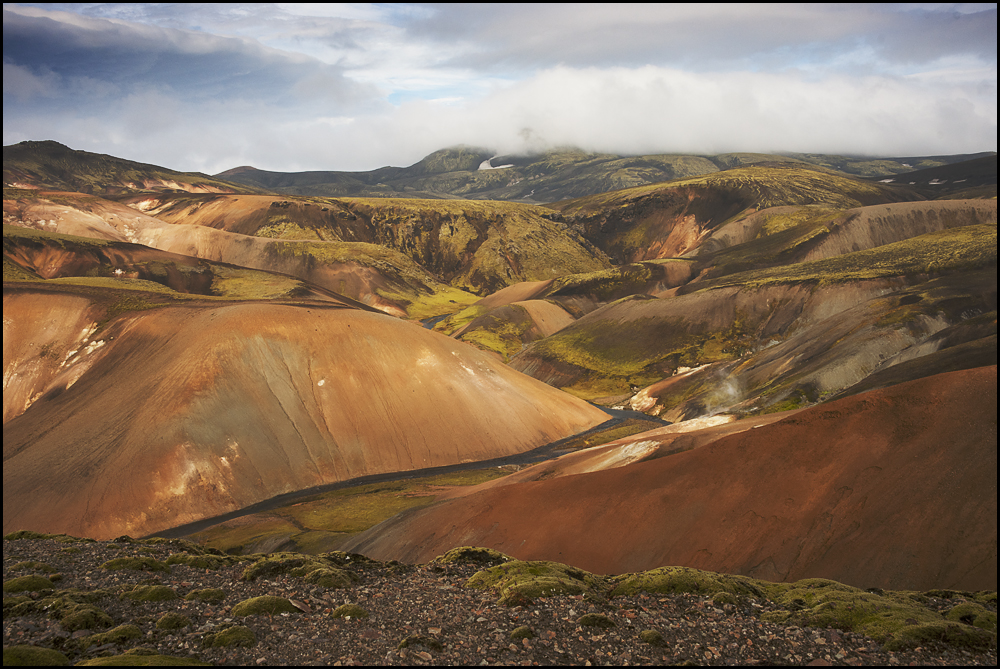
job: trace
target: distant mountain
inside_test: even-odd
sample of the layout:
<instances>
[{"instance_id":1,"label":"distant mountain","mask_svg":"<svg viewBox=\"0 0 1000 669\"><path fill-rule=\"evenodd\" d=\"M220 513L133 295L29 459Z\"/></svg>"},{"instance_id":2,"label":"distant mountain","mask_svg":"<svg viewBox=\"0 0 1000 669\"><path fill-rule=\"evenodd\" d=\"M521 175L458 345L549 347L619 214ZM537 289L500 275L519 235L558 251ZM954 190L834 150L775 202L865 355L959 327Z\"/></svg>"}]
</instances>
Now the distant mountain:
<instances>
[{"instance_id":1,"label":"distant mountain","mask_svg":"<svg viewBox=\"0 0 1000 669\"><path fill-rule=\"evenodd\" d=\"M957 163L942 165L900 174L879 180L885 183L908 185L925 196L933 199L942 197L957 198L996 197L997 191L997 155L993 154Z\"/></svg>"},{"instance_id":2,"label":"distant mountain","mask_svg":"<svg viewBox=\"0 0 1000 669\"><path fill-rule=\"evenodd\" d=\"M34 188L82 192L91 194L112 195L123 192L146 191L172 191L234 193L256 192L257 189L241 184L227 182L204 174L180 172L157 166L127 160L108 155L76 150L54 141L27 141L3 147L3 178L5 187Z\"/></svg>"},{"instance_id":3,"label":"distant mountain","mask_svg":"<svg viewBox=\"0 0 1000 669\"><path fill-rule=\"evenodd\" d=\"M921 168L943 167L975 158L996 159L996 153L983 154L894 158L853 157L825 154L788 154L732 153L712 155L665 154L633 156L591 153L571 148L532 155L495 155L483 148L456 147L438 151L409 167L385 167L365 172L314 171L293 173L263 171L246 165L221 173L217 177L290 195L486 199L546 203L682 178L699 176L737 167L784 164L825 168L860 177L889 177Z\"/></svg>"}]
</instances>

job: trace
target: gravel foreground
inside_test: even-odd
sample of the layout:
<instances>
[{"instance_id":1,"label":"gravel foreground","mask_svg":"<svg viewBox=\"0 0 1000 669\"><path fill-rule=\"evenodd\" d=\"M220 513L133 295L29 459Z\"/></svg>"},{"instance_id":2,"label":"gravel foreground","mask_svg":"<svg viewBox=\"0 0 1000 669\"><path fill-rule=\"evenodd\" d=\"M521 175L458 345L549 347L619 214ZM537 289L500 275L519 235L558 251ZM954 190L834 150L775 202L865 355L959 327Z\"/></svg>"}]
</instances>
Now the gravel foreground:
<instances>
[{"instance_id":1,"label":"gravel foreground","mask_svg":"<svg viewBox=\"0 0 1000 669\"><path fill-rule=\"evenodd\" d=\"M189 544L179 541L141 542L123 538L111 543L55 537L3 541L4 616L3 625L4 665L24 662L25 646L57 650L70 662L164 660L160 656L223 665L650 665L673 664L724 665L997 665L996 649L970 650L936 643L892 653L872 639L851 632L780 625L760 619L772 605L766 600L721 604L708 597L689 594L636 594L605 599L588 595L564 595L522 600L519 606L503 605L494 591L469 589L464 584L485 565L468 561L414 565L376 562L340 553L344 572L306 576L265 572L251 581L244 576L250 563L207 557L210 566L174 563ZM263 595L273 599L255 601L271 611L240 616L236 604ZM330 577L345 573L354 575L345 587L331 587ZM119 560L119 568L106 568L110 560Z\"/></svg>"}]
</instances>

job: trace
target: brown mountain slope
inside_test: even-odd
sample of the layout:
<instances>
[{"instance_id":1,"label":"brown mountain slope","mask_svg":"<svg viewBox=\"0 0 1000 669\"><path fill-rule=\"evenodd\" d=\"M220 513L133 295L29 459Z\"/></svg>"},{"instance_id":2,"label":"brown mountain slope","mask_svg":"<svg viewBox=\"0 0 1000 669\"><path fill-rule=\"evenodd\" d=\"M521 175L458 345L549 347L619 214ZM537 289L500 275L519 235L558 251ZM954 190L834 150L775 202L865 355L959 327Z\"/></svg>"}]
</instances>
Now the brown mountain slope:
<instances>
[{"instance_id":1,"label":"brown mountain slope","mask_svg":"<svg viewBox=\"0 0 1000 669\"><path fill-rule=\"evenodd\" d=\"M22 290L4 295L4 364L49 354L62 361L71 346L83 346L78 373L49 381L29 409L4 425L4 532L20 528L107 538L125 533L137 535L228 512L286 492L359 476L486 459L527 450L603 422L605 413L513 371L467 345L394 318L353 309L251 304L167 306L126 313L103 325L90 320L85 301L50 301L50 295ZM52 305L53 314L66 313L65 318L36 319ZM52 342L44 352L36 347L42 341Z\"/></svg>"},{"instance_id":2,"label":"brown mountain slope","mask_svg":"<svg viewBox=\"0 0 1000 669\"><path fill-rule=\"evenodd\" d=\"M776 423L725 437L694 450L605 471L496 487L395 518L368 531L351 549L376 557L420 561L457 545L485 545L522 559L556 559L598 573L618 573L668 565L681 565L782 581L818 576L864 587L995 589L997 581L996 426L996 366L935 376L800 411Z\"/></svg>"},{"instance_id":3,"label":"brown mountain slope","mask_svg":"<svg viewBox=\"0 0 1000 669\"><path fill-rule=\"evenodd\" d=\"M169 194L129 199L130 205L169 223L196 224L242 234L288 240L360 242L382 245L403 254L450 285L484 295L516 282L547 279L566 274L593 271L610 267L606 258L575 231L552 219L550 210L532 205L462 200L285 198L273 196Z\"/></svg>"}]
</instances>

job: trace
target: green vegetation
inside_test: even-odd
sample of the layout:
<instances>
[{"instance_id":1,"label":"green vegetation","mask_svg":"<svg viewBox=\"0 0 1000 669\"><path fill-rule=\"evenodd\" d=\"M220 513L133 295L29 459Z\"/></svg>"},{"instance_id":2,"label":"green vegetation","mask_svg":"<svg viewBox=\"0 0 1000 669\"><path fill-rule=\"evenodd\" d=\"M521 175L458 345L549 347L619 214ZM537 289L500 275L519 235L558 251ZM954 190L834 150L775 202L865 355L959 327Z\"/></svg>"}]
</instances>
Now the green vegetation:
<instances>
[{"instance_id":1,"label":"green vegetation","mask_svg":"<svg viewBox=\"0 0 1000 669\"><path fill-rule=\"evenodd\" d=\"M204 545L230 553L244 552L248 548L275 538L285 537L300 552L316 555L339 548L348 538L405 510L433 503L441 487L476 485L512 473L506 469L491 468L480 470L471 470L435 476L350 487L300 499L280 508L251 516L253 523L243 519L239 525L229 526L221 524L194 534L192 538Z\"/></svg>"},{"instance_id":2,"label":"green vegetation","mask_svg":"<svg viewBox=\"0 0 1000 669\"><path fill-rule=\"evenodd\" d=\"M698 284L701 291L728 286L739 286L747 290L774 284L812 282L820 285L867 279L974 269L996 264L997 230L996 225L970 225L926 234L906 240L870 249L821 260L792 264L781 267L744 271L717 278Z\"/></svg>"},{"instance_id":3,"label":"green vegetation","mask_svg":"<svg viewBox=\"0 0 1000 669\"><path fill-rule=\"evenodd\" d=\"M203 646L211 648L240 647L254 647L257 643L257 639L253 631L246 627L241 625L236 625L212 634L206 635L203 640Z\"/></svg>"},{"instance_id":4,"label":"green vegetation","mask_svg":"<svg viewBox=\"0 0 1000 669\"><path fill-rule=\"evenodd\" d=\"M558 450L579 450L596 447L607 443L653 429L665 426L662 422L651 420L627 419L622 423L604 430L591 432L584 436L572 437L562 441L559 445Z\"/></svg>"},{"instance_id":5,"label":"green vegetation","mask_svg":"<svg viewBox=\"0 0 1000 669\"><path fill-rule=\"evenodd\" d=\"M580 617L577 622L580 626L585 627L610 628L615 627L616 623L605 615L597 613L589 613Z\"/></svg>"},{"instance_id":6,"label":"green vegetation","mask_svg":"<svg viewBox=\"0 0 1000 669\"><path fill-rule=\"evenodd\" d=\"M180 564L199 569L205 569L216 570L234 564L237 560L231 557L226 556L206 555L201 554L197 555L192 555L188 553L176 553L170 555L164 563L170 565Z\"/></svg>"},{"instance_id":7,"label":"green vegetation","mask_svg":"<svg viewBox=\"0 0 1000 669\"><path fill-rule=\"evenodd\" d=\"M193 590L186 595L183 599L190 601L199 601L214 604L222 603L228 594L222 589L207 588Z\"/></svg>"},{"instance_id":8,"label":"green vegetation","mask_svg":"<svg viewBox=\"0 0 1000 669\"><path fill-rule=\"evenodd\" d=\"M7 580L3 582L3 592L24 592L50 590L54 588L54 584L50 579L36 575L28 575Z\"/></svg>"},{"instance_id":9,"label":"green vegetation","mask_svg":"<svg viewBox=\"0 0 1000 669\"><path fill-rule=\"evenodd\" d=\"M511 557L492 549L480 547L466 546L462 547L457 547L436 558L433 562L442 563L469 563L493 566L500 563L511 561Z\"/></svg>"},{"instance_id":10,"label":"green vegetation","mask_svg":"<svg viewBox=\"0 0 1000 669\"><path fill-rule=\"evenodd\" d=\"M961 648L985 650L996 646L996 614L987 606L996 607L996 592L964 593L949 591L908 592L904 591L867 591L826 579L806 579L792 583L778 583L681 567L663 567L645 572L612 576L599 576L558 563L512 561L479 571L466 582L466 587L487 590L496 594L501 602L510 605L528 605L533 598L565 594L583 594L586 599L599 602L606 598L643 593L660 594L693 594L711 597L716 604L736 604L751 600L768 604L762 618L778 623L814 627L830 627L868 635L892 650L899 650L930 642L939 642ZM614 622L600 614L591 613L578 620L579 625L612 626ZM654 645L662 643L662 635L648 629L639 636L644 642ZM935 600L954 599L957 603L943 614Z\"/></svg>"},{"instance_id":11,"label":"green vegetation","mask_svg":"<svg viewBox=\"0 0 1000 669\"><path fill-rule=\"evenodd\" d=\"M80 639L78 643L84 649L94 646L98 646L111 643L116 644L122 644L142 637L142 632L140 628L133 624L123 624L104 632L91 635Z\"/></svg>"},{"instance_id":12,"label":"green vegetation","mask_svg":"<svg viewBox=\"0 0 1000 669\"><path fill-rule=\"evenodd\" d=\"M75 666L213 666L209 663L202 662L188 657L178 657L161 655L149 649L140 648L128 649L125 654L94 658L78 662ZM148 650L150 652L136 652Z\"/></svg>"},{"instance_id":13,"label":"green vegetation","mask_svg":"<svg viewBox=\"0 0 1000 669\"><path fill-rule=\"evenodd\" d=\"M340 606L333 610L330 617L337 618L344 618L357 619L369 617L369 612L359 605L347 603Z\"/></svg>"},{"instance_id":14,"label":"green vegetation","mask_svg":"<svg viewBox=\"0 0 1000 669\"><path fill-rule=\"evenodd\" d=\"M132 590L122 594L122 598L135 602L157 602L168 601L178 599L178 595L174 589L168 586L162 585L137 585Z\"/></svg>"},{"instance_id":15,"label":"green vegetation","mask_svg":"<svg viewBox=\"0 0 1000 669\"><path fill-rule=\"evenodd\" d=\"M652 646L659 647L665 645L665 640L663 636L659 631L653 630L644 630L639 633L639 638L645 643Z\"/></svg>"},{"instance_id":16,"label":"green vegetation","mask_svg":"<svg viewBox=\"0 0 1000 669\"><path fill-rule=\"evenodd\" d=\"M269 615L275 615L281 613L300 613L299 609L292 604L288 599L280 597L268 595L264 595L248 599L240 602L232 607L231 612L232 615L241 617L264 614Z\"/></svg>"},{"instance_id":17,"label":"green vegetation","mask_svg":"<svg viewBox=\"0 0 1000 669\"><path fill-rule=\"evenodd\" d=\"M102 564L101 567L108 570L124 570L147 571L161 572L170 573L170 567L164 563L149 557L124 557L110 560Z\"/></svg>"},{"instance_id":18,"label":"green vegetation","mask_svg":"<svg viewBox=\"0 0 1000 669\"><path fill-rule=\"evenodd\" d=\"M157 629L165 631L176 631L187 627L191 625L191 621L189 617L177 612L167 612L157 620L156 625Z\"/></svg>"},{"instance_id":19,"label":"green vegetation","mask_svg":"<svg viewBox=\"0 0 1000 669\"><path fill-rule=\"evenodd\" d=\"M488 590L498 594L501 603L511 606L519 605L533 598L557 595L575 595L590 592L602 585L602 579L586 571L558 563L543 561L511 561L478 572L466 582L466 587L474 589Z\"/></svg>"},{"instance_id":20,"label":"green vegetation","mask_svg":"<svg viewBox=\"0 0 1000 669\"><path fill-rule=\"evenodd\" d=\"M70 666L70 661L66 655L56 650L25 645L18 645L10 647L4 647L3 652L3 666Z\"/></svg>"},{"instance_id":21,"label":"green vegetation","mask_svg":"<svg viewBox=\"0 0 1000 669\"><path fill-rule=\"evenodd\" d=\"M515 641L519 641L523 639L531 639L536 637L535 633L530 627L522 625L511 631L509 635L510 640Z\"/></svg>"}]
</instances>

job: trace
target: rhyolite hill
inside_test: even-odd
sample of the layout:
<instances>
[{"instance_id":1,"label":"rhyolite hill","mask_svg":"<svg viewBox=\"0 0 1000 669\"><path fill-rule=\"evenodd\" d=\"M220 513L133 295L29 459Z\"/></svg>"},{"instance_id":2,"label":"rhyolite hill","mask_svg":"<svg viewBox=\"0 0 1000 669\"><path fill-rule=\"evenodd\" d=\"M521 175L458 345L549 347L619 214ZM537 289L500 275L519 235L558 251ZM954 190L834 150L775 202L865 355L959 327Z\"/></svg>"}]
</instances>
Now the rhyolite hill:
<instances>
[{"instance_id":1,"label":"rhyolite hill","mask_svg":"<svg viewBox=\"0 0 1000 669\"><path fill-rule=\"evenodd\" d=\"M156 532L326 483L515 455L597 426L608 417L593 404L626 408L675 423L666 434L642 433L461 491L461 499L410 512L348 539L386 559L419 559L412 546L487 544L519 557L548 557L611 573L671 564L784 580L823 575L867 586L996 588L996 239L995 154L966 161L927 158L867 165L818 157L740 156L641 185L587 179L578 159L548 157L550 193L580 196L547 205L450 199L328 197L287 194L35 142L4 148L4 528L108 537ZM467 150L430 156L418 170L426 178L459 172L490 157ZM980 179L972 186L932 190L904 174L908 168L936 169L932 181ZM592 556L611 527L620 538L612 552ZM882 178L860 178L844 171L849 164ZM580 546L547 528L574 532ZM444 513L459 502L470 517ZM281 533L271 545L298 541Z\"/></svg>"}]
</instances>

